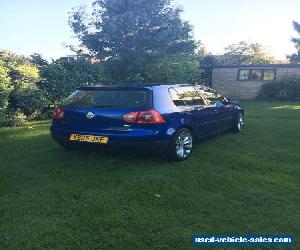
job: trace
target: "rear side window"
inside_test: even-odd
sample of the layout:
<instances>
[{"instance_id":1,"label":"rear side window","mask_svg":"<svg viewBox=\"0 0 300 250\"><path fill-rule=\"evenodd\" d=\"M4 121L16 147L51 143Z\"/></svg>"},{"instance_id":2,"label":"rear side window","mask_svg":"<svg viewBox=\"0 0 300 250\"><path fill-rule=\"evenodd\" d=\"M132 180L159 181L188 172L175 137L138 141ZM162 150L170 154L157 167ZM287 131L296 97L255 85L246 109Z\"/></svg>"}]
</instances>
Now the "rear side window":
<instances>
[{"instance_id":1,"label":"rear side window","mask_svg":"<svg viewBox=\"0 0 300 250\"><path fill-rule=\"evenodd\" d=\"M176 106L188 106L205 105L205 104L202 98L199 94L193 87L189 86L186 87L170 88L169 91L171 98Z\"/></svg>"},{"instance_id":2,"label":"rear side window","mask_svg":"<svg viewBox=\"0 0 300 250\"><path fill-rule=\"evenodd\" d=\"M149 97L149 91L143 90L90 90L92 91L86 90L77 90L72 94L64 101L63 106L74 107L92 107L96 108L115 107L142 107L146 106L150 104Z\"/></svg>"}]
</instances>

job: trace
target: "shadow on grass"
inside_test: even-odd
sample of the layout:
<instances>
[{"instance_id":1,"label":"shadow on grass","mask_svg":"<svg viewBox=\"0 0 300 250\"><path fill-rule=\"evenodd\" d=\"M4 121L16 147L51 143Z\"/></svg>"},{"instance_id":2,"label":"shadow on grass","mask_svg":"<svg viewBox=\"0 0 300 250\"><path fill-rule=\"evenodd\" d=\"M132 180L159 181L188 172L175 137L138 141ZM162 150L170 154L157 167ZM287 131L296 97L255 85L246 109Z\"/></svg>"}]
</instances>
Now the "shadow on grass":
<instances>
[{"instance_id":1,"label":"shadow on grass","mask_svg":"<svg viewBox=\"0 0 300 250\"><path fill-rule=\"evenodd\" d=\"M123 147L108 147L101 145L91 145L87 144L79 145L73 150L67 150L60 146L52 139L48 129L49 122L43 121L40 125L33 129L29 130L26 127L21 130L18 128L11 130L12 136L7 137L1 146L0 151L3 155L2 159L6 161L20 161L25 159L28 164L30 163L30 159L36 159L35 162L39 164L47 159L52 162L58 162L67 163L64 165L69 167L73 164L67 164L71 161L69 160L81 162L78 165L84 164L85 161L92 165L92 161L97 162L97 167L99 162L109 162L110 165L135 167L136 166L157 166L157 167L174 165L177 166L188 164L189 160L184 164L180 163L172 162L166 160L163 153L159 153L148 150L141 151L140 149L127 148ZM190 158L193 161L197 160L197 155L200 148L210 145L225 136L229 136L230 132L225 132L201 140L201 141L195 144L194 151ZM43 128L45 124L47 128Z\"/></svg>"},{"instance_id":2,"label":"shadow on grass","mask_svg":"<svg viewBox=\"0 0 300 250\"><path fill-rule=\"evenodd\" d=\"M141 164L148 165L168 163L163 157L163 153L158 153L152 152L145 150L139 150L131 148L117 147L108 147L100 145L80 145L75 149L71 150L67 150L57 145L56 149L62 153L70 153L78 155L79 154L86 156L90 156L95 157L101 159L105 158L110 161L113 161L119 164L121 163L126 164L131 162L135 162Z\"/></svg>"},{"instance_id":3,"label":"shadow on grass","mask_svg":"<svg viewBox=\"0 0 300 250\"><path fill-rule=\"evenodd\" d=\"M3 155L2 159L6 161L16 161L25 159L27 164L31 164L30 159L31 159L39 165L44 163L46 159L50 162L58 162L69 168L73 165L77 168L81 166L93 166L101 167L100 161L105 168L110 166L114 169L124 166L132 168L133 167L148 167L176 166L183 166L200 161L199 156L204 147L211 147L219 140L225 137L230 137L230 132L228 131L203 139L195 145L193 154L191 155L190 159L183 163L170 162L165 160L162 153L156 153L149 150L142 151L139 149L120 147L108 147L100 145L91 145L87 144L81 145L74 150L66 150L56 143L51 137L49 130L49 121L42 121L40 124L32 129L24 128L16 128L10 130L12 136L7 137L4 142L0 143L1 146L0 151ZM219 146L215 146L217 151Z\"/></svg>"},{"instance_id":4,"label":"shadow on grass","mask_svg":"<svg viewBox=\"0 0 300 250\"><path fill-rule=\"evenodd\" d=\"M30 159L39 164L47 159L52 162L61 162L66 163L65 166L69 166L70 158L74 162L75 160L79 162L86 168L85 161L92 166L95 161L99 166L99 162L107 162L112 165L126 165L134 166L133 162L137 165L154 166L158 166L162 164L167 163L159 153L154 153L147 151L142 151L131 149L112 147L107 147L99 145L79 145L73 150L66 150L54 141L49 133L43 130L38 130L36 134L20 136L15 136L11 138L7 138L0 149L1 159L7 162L27 161L29 165L31 163Z\"/></svg>"}]
</instances>

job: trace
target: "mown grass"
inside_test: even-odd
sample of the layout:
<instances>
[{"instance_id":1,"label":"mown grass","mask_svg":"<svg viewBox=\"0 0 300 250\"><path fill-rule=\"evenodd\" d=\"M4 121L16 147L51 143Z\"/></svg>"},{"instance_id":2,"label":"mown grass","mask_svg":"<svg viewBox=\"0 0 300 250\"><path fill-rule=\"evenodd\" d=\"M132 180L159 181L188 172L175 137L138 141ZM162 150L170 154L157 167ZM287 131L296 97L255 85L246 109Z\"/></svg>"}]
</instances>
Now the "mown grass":
<instances>
[{"instance_id":1,"label":"mown grass","mask_svg":"<svg viewBox=\"0 0 300 250\"><path fill-rule=\"evenodd\" d=\"M32 123L29 127L0 129L0 249L191 249L196 248L191 246L191 235L199 233L229 234L272 233L292 234L299 243L300 237L300 103L280 103L246 102L246 127L241 134L225 133L202 142L196 147L191 158L183 163L164 162L157 158L124 153L93 151L67 152L54 143L49 134L49 121ZM296 243L293 249L300 249L300 245Z\"/></svg>"}]
</instances>

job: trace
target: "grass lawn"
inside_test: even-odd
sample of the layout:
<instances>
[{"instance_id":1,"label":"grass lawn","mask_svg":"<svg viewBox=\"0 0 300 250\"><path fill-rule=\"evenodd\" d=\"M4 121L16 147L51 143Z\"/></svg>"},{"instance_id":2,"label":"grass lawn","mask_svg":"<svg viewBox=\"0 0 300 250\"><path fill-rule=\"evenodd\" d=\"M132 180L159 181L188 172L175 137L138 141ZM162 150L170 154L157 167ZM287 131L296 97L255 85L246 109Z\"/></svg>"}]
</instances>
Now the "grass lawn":
<instances>
[{"instance_id":1,"label":"grass lawn","mask_svg":"<svg viewBox=\"0 0 300 250\"><path fill-rule=\"evenodd\" d=\"M244 106L246 111L246 126L242 133L238 134L225 133L198 144L189 160L181 163L164 162L157 158L128 154L79 151L68 152L59 147L49 136L49 121L31 123L29 127L0 129L0 249L158 249L197 249L191 246L191 235L199 233L239 234L250 233L286 233L294 235L298 243L292 248L300 250L300 103L289 103L245 102Z\"/></svg>"}]
</instances>

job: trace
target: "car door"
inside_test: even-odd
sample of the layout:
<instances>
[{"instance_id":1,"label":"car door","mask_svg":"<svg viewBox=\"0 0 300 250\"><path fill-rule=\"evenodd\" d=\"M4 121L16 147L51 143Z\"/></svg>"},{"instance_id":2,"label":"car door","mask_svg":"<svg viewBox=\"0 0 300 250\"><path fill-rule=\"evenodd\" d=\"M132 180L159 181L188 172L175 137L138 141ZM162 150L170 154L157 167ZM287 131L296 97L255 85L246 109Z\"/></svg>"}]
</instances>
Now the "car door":
<instances>
[{"instance_id":1,"label":"car door","mask_svg":"<svg viewBox=\"0 0 300 250\"><path fill-rule=\"evenodd\" d=\"M216 114L216 132L222 131L227 129L231 126L232 122L232 116L230 108L227 103L226 101L218 101L211 104Z\"/></svg>"},{"instance_id":2,"label":"car door","mask_svg":"<svg viewBox=\"0 0 300 250\"><path fill-rule=\"evenodd\" d=\"M209 88L201 88L203 89L198 89L200 93L206 101L207 102L207 106L214 112L214 124L212 125L213 133L215 133L226 130L227 129L232 125L233 114L232 109L227 99L223 96L217 92Z\"/></svg>"},{"instance_id":3,"label":"car door","mask_svg":"<svg viewBox=\"0 0 300 250\"><path fill-rule=\"evenodd\" d=\"M220 118L220 128L221 130L225 130L231 127L233 122L233 113L234 115L233 109L229 102L226 98L222 96L223 100L220 107L219 106Z\"/></svg>"},{"instance_id":4,"label":"car door","mask_svg":"<svg viewBox=\"0 0 300 250\"><path fill-rule=\"evenodd\" d=\"M209 106L211 105L203 104L205 105L194 107L193 113L194 112L195 119L197 122L197 127L202 138L212 134L217 130L218 122L218 114L215 109L216 108Z\"/></svg>"},{"instance_id":5,"label":"car door","mask_svg":"<svg viewBox=\"0 0 300 250\"><path fill-rule=\"evenodd\" d=\"M172 98L175 105L178 106L181 112L180 116L185 120L185 123L190 124L195 128L198 136L200 137L204 137L212 133L213 133L214 129L215 121L217 117L215 111L210 107L206 103L203 98L193 86L187 86L185 87L180 87L172 88L170 93L171 93Z\"/></svg>"}]
</instances>

